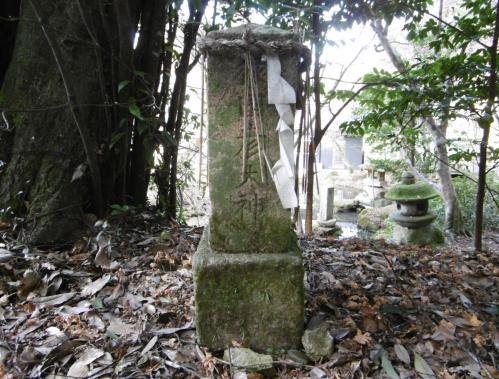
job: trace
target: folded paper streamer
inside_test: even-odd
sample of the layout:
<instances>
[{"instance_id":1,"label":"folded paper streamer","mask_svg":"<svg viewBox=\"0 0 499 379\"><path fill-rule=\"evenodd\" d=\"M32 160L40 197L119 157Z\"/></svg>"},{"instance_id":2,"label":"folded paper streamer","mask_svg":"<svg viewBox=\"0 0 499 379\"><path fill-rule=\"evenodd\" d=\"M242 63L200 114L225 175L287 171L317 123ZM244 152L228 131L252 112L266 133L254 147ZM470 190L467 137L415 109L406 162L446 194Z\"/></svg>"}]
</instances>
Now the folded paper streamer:
<instances>
[{"instance_id":1,"label":"folded paper streamer","mask_svg":"<svg viewBox=\"0 0 499 379\"><path fill-rule=\"evenodd\" d=\"M293 132L294 118L294 114L291 105L296 103L296 95L293 88L281 75L281 65L278 55L266 55L267 66L268 88L268 103L275 105L280 118L276 129L279 135L280 155L280 159L276 162L272 168L272 177L276 187L283 208L294 208L298 206L298 202L294 188L294 136Z\"/></svg>"}]
</instances>

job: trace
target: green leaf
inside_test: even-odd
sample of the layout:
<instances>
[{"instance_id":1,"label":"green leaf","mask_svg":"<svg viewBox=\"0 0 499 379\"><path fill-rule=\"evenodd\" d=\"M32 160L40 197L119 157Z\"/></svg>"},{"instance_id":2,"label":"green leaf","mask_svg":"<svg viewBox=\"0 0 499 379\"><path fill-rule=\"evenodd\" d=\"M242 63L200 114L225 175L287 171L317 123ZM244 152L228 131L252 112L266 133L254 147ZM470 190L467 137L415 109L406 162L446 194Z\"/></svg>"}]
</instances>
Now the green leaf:
<instances>
[{"instance_id":1,"label":"green leaf","mask_svg":"<svg viewBox=\"0 0 499 379\"><path fill-rule=\"evenodd\" d=\"M192 2L194 9L199 10L201 9L202 5L202 4L201 0L193 0Z\"/></svg>"},{"instance_id":2,"label":"green leaf","mask_svg":"<svg viewBox=\"0 0 499 379\"><path fill-rule=\"evenodd\" d=\"M133 103L134 104L130 104L128 108L130 113L131 114L135 117L140 120L144 120L143 116L141 114L140 107L139 109L138 105Z\"/></svg>"},{"instance_id":3,"label":"green leaf","mask_svg":"<svg viewBox=\"0 0 499 379\"><path fill-rule=\"evenodd\" d=\"M145 133L149 130L150 130L150 125L147 123L137 123L136 127L139 135L143 135Z\"/></svg>"},{"instance_id":4,"label":"green leaf","mask_svg":"<svg viewBox=\"0 0 499 379\"><path fill-rule=\"evenodd\" d=\"M160 238L165 241L167 241L171 239L171 232L167 230L163 230L160 235Z\"/></svg>"},{"instance_id":5,"label":"green leaf","mask_svg":"<svg viewBox=\"0 0 499 379\"><path fill-rule=\"evenodd\" d=\"M91 301L91 306L95 309L104 309L105 307L101 298L97 297L92 300Z\"/></svg>"},{"instance_id":6,"label":"green leaf","mask_svg":"<svg viewBox=\"0 0 499 379\"><path fill-rule=\"evenodd\" d=\"M386 351L384 351L382 357L382 366L388 376L392 379L400 379L399 375L398 374L394 368L390 360Z\"/></svg>"},{"instance_id":7,"label":"green leaf","mask_svg":"<svg viewBox=\"0 0 499 379\"><path fill-rule=\"evenodd\" d=\"M492 305L490 306L482 309L486 312L492 315L499 315L499 306L495 305Z\"/></svg>"},{"instance_id":8,"label":"green leaf","mask_svg":"<svg viewBox=\"0 0 499 379\"><path fill-rule=\"evenodd\" d=\"M145 76L145 72L137 70L132 71L134 72L134 74L142 78L143 80Z\"/></svg>"},{"instance_id":9,"label":"green leaf","mask_svg":"<svg viewBox=\"0 0 499 379\"><path fill-rule=\"evenodd\" d=\"M418 375L423 379L435 379L436 377L435 373L433 371L426 361L418 354L414 352L414 367Z\"/></svg>"},{"instance_id":10,"label":"green leaf","mask_svg":"<svg viewBox=\"0 0 499 379\"><path fill-rule=\"evenodd\" d=\"M119 93L131 82L128 80L123 80L125 81L121 81L118 85L118 93Z\"/></svg>"},{"instance_id":11,"label":"green leaf","mask_svg":"<svg viewBox=\"0 0 499 379\"><path fill-rule=\"evenodd\" d=\"M173 137L168 131L164 131L161 135L161 139L162 139L164 145L175 146L177 145L176 141Z\"/></svg>"},{"instance_id":12,"label":"green leaf","mask_svg":"<svg viewBox=\"0 0 499 379\"><path fill-rule=\"evenodd\" d=\"M112 149L117 142L121 140L126 133L127 132L120 132L112 135L111 140L109 146Z\"/></svg>"}]
</instances>

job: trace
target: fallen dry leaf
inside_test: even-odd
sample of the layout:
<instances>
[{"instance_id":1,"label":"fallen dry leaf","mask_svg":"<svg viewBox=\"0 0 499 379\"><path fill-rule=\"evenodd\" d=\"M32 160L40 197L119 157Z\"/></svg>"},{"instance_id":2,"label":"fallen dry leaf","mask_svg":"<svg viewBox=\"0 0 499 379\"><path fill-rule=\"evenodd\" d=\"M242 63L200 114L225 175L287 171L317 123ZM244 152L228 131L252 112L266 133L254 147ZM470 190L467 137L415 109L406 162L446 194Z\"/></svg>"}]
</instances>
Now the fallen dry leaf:
<instances>
[{"instance_id":1,"label":"fallen dry leaf","mask_svg":"<svg viewBox=\"0 0 499 379\"><path fill-rule=\"evenodd\" d=\"M414 354L414 367L418 375L423 379L434 379L436 376L431 368L428 364L419 354L415 353Z\"/></svg>"},{"instance_id":2,"label":"fallen dry leaf","mask_svg":"<svg viewBox=\"0 0 499 379\"><path fill-rule=\"evenodd\" d=\"M354 341L361 345L367 345L371 343L372 341L372 339L369 332L363 333L358 329L357 331L357 335L353 338Z\"/></svg>"},{"instance_id":3,"label":"fallen dry leaf","mask_svg":"<svg viewBox=\"0 0 499 379\"><path fill-rule=\"evenodd\" d=\"M111 275L109 274L105 274L99 279L86 285L82 290L82 296L92 296L94 295L105 287L105 286L109 281L111 277Z\"/></svg>"},{"instance_id":4,"label":"fallen dry leaf","mask_svg":"<svg viewBox=\"0 0 499 379\"><path fill-rule=\"evenodd\" d=\"M434 332L431 338L436 341L441 341L446 342L455 339L454 335L456 327L452 323L445 320L441 320L438 326L436 327Z\"/></svg>"},{"instance_id":5,"label":"fallen dry leaf","mask_svg":"<svg viewBox=\"0 0 499 379\"><path fill-rule=\"evenodd\" d=\"M68 301L73 298L76 294L77 293L71 292L69 293L65 293L54 295L35 298L30 301L35 304L52 305L59 305L64 303Z\"/></svg>"},{"instance_id":6,"label":"fallen dry leaf","mask_svg":"<svg viewBox=\"0 0 499 379\"><path fill-rule=\"evenodd\" d=\"M411 362L409 353L403 345L399 344L395 344L394 347L395 352L398 359L403 362L409 365L410 363Z\"/></svg>"},{"instance_id":7,"label":"fallen dry leaf","mask_svg":"<svg viewBox=\"0 0 499 379\"><path fill-rule=\"evenodd\" d=\"M465 317L465 319L469 322L471 326L476 327L481 327L482 323L483 325L482 321L480 321L476 315L477 314L466 314Z\"/></svg>"}]
</instances>

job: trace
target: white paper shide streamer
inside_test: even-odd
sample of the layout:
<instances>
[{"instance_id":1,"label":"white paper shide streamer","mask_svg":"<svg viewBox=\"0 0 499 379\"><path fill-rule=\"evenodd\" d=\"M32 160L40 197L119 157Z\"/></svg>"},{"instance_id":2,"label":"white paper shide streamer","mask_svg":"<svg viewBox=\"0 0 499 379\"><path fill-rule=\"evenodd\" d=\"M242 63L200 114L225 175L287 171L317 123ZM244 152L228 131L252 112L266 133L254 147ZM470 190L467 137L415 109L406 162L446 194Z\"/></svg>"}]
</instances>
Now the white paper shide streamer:
<instances>
[{"instance_id":1,"label":"white paper shide streamer","mask_svg":"<svg viewBox=\"0 0 499 379\"><path fill-rule=\"evenodd\" d=\"M298 206L298 202L294 188L294 136L293 132L294 116L291 104L295 104L296 100L295 90L281 75L281 65L278 55L267 55L268 99L268 103L275 105L280 118L276 129L279 135L280 155L280 159L276 162L272 168L272 176L283 208L294 208Z\"/></svg>"}]
</instances>

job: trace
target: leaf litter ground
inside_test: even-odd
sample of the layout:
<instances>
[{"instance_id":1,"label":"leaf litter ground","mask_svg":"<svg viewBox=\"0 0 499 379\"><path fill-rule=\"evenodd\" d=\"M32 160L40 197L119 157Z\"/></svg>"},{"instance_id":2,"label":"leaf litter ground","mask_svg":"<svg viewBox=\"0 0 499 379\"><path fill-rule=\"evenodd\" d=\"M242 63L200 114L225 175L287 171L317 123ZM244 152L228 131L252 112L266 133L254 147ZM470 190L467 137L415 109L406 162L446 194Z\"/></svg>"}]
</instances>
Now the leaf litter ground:
<instances>
[{"instance_id":1,"label":"leaf litter ground","mask_svg":"<svg viewBox=\"0 0 499 379\"><path fill-rule=\"evenodd\" d=\"M193 307L193 287L191 261L203 228L190 228L166 223L152 214L143 213L97 223L92 234L68 248L37 249L18 243L12 230L3 228L0 251L0 378L102 378L106 377L125 378L231 378L229 363L222 360L223 352L211 352L196 343ZM274 376L281 378L498 378L499 254L497 236L489 236L490 248L488 252L476 253L469 246L470 241L463 239L444 249L393 246L388 244L357 239L339 240L319 238L301 241L305 260L306 318L308 322L326 324L335 341L334 353L318 362L299 363L284 351L267 350L274 360ZM261 378L263 374L253 373L238 377Z\"/></svg>"}]
</instances>

